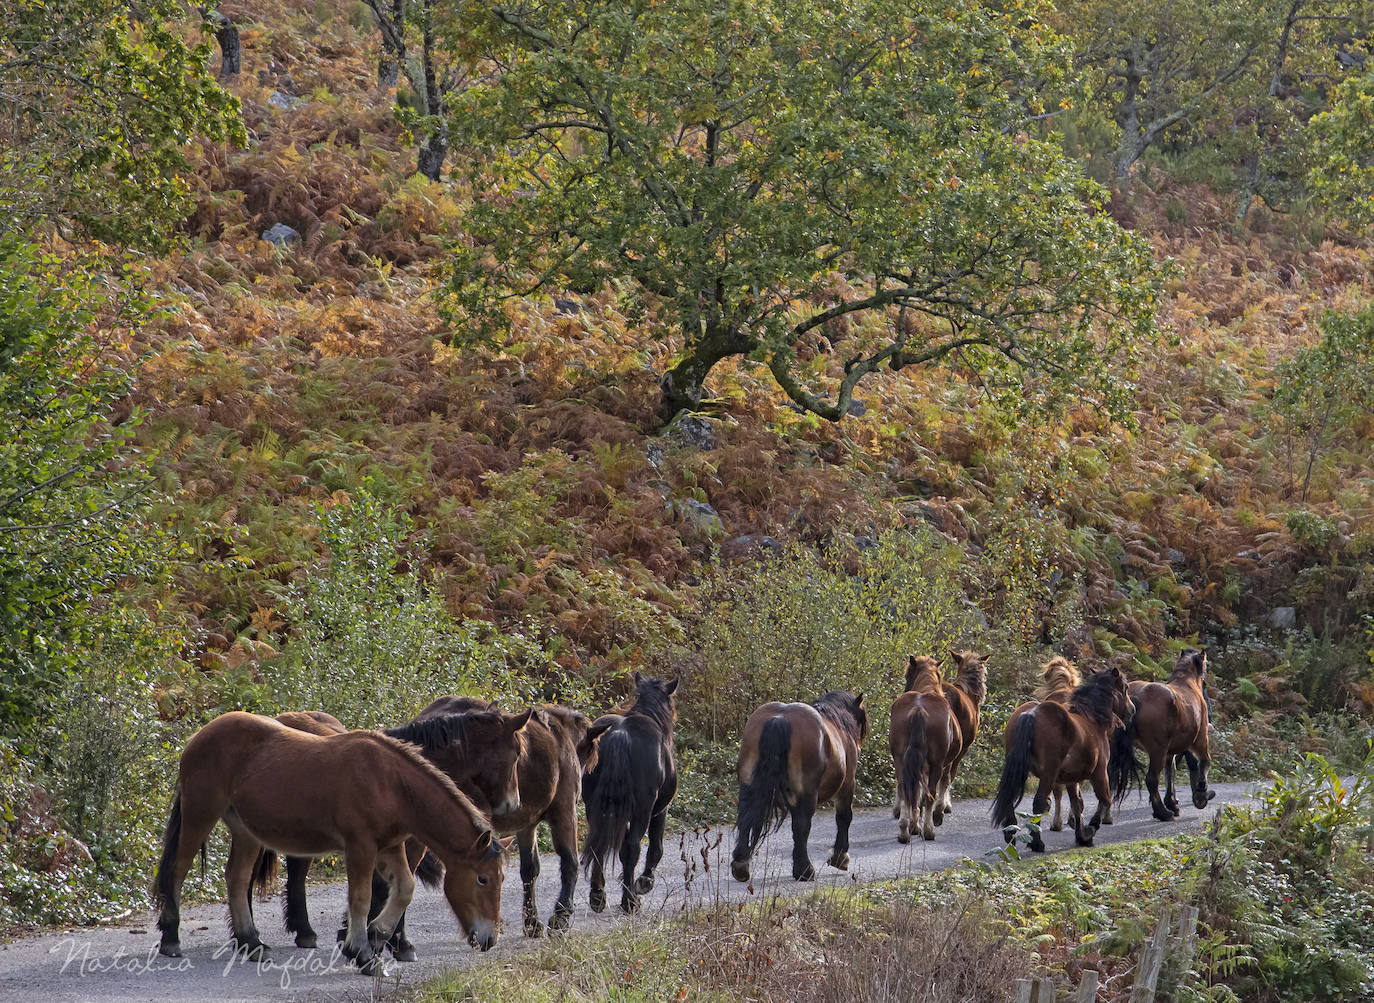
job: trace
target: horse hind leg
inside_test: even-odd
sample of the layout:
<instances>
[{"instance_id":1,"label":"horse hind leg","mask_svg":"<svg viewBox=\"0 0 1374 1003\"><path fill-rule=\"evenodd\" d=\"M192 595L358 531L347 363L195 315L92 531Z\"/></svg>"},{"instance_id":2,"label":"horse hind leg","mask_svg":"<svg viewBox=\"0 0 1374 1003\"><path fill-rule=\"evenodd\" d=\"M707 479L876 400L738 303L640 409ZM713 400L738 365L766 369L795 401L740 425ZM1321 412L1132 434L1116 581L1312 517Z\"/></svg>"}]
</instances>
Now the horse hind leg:
<instances>
[{"instance_id":1,"label":"horse hind leg","mask_svg":"<svg viewBox=\"0 0 1374 1003\"><path fill-rule=\"evenodd\" d=\"M283 903L284 930L294 935L296 947L304 949L312 949L318 946L318 937L310 922L306 896L306 882L312 862L310 858L286 856L286 884Z\"/></svg>"},{"instance_id":2,"label":"horse hind leg","mask_svg":"<svg viewBox=\"0 0 1374 1003\"><path fill-rule=\"evenodd\" d=\"M638 911L640 906L639 894L636 890L634 877L641 851L641 844L649 823L648 819L641 820L636 818L631 821L620 850L622 894L621 909L627 914L632 914Z\"/></svg>"},{"instance_id":3,"label":"horse hind leg","mask_svg":"<svg viewBox=\"0 0 1374 1003\"><path fill-rule=\"evenodd\" d=\"M1160 821L1174 821L1174 815L1165 805L1159 791L1160 774L1164 764L1165 756L1151 752L1146 777L1146 783L1152 809L1153 816Z\"/></svg>"},{"instance_id":4,"label":"horse hind leg","mask_svg":"<svg viewBox=\"0 0 1374 1003\"><path fill-rule=\"evenodd\" d=\"M535 938L543 936L544 926L539 916L536 895L536 881L540 871L540 862L535 846L535 825L530 826L517 832L517 843L520 855L520 875L522 883L522 910L523 930L526 937Z\"/></svg>"},{"instance_id":5,"label":"horse hind leg","mask_svg":"<svg viewBox=\"0 0 1374 1003\"><path fill-rule=\"evenodd\" d=\"M1065 793L1065 786L1057 784L1054 789L1054 810L1050 830L1055 832L1062 831L1063 827L1062 810L1062 804Z\"/></svg>"},{"instance_id":6,"label":"horse hind leg","mask_svg":"<svg viewBox=\"0 0 1374 1003\"><path fill-rule=\"evenodd\" d=\"M231 841L225 872L232 938L236 954L248 961L265 961L270 948L262 942L254 921L251 906L251 888L254 869L264 845L247 830L231 807L224 817L231 831Z\"/></svg>"},{"instance_id":7,"label":"horse hind leg","mask_svg":"<svg viewBox=\"0 0 1374 1003\"><path fill-rule=\"evenodd\" d=\"M1176 764L1174 755L1167 755L1164 769L1165 789L1163 800L1164 805L1176 819L1180 814L1180 808L1175 789Z\"/></svg>"},{"instance_id":8,"label":"horse hind leg","mask_svg":"<svg viewBox=\"0 0 1374 1003\"><path fill-rule=\"evenodd\" d=\"M179 935L181 889L197 855L202 849L218 819L219 815L178 789L164 836L163 854L155 879L155 884L161 904L157 926L160 932L159 953L166 957L182 958Z\"/></svg>"},{"instance_id":9,"label":"horse hind leg","mask_svg":"<svg viewBox=\"0 0 1374 1003\"><path fill-rule=\"evenodd\" d=\"M797 797L795 804L791 809L791 819L793 838L793 879L800 881L810 881L815 879L815 870L810 861L807 845L816 805L814 795L805 797Z\"/></svg>"},{"instance_id":10,"label":"horse hind leg","mask_svg":"<svg viewBox=\"0 0 1374 1003\"><path fill-rule=\"evenodd\" d=\"M663 809L655 812L650 821L647 835L648 843L645 856L645 865L642 874L636 879L634 887L637 894L644 895L654 888L656 869L662 858L667 816L666 804Z\"/></svg>"}]
</instances>

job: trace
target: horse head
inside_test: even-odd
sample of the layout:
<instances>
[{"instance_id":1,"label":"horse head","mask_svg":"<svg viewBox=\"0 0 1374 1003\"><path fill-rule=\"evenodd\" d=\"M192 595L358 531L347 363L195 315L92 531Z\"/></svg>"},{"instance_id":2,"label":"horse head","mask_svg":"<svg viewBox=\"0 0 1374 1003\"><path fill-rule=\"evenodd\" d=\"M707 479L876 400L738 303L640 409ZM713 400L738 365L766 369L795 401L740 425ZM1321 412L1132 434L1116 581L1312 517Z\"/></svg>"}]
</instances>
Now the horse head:
<instances>
[{"instance_id":1,"label":"horse head","mask_svg":"<svg viewBox=\"0 0 1374 1003\"><path fill-rule=\"evenodd\" d=\"M497 840L491 829L482 829L461 859L461 866L447 868L444 877L444 893L463 931L472 945L484 951L490 949L496 941L499 918L501 889L504 875L504 856L514 837Z\"/></svg>"},{"instance_id":2,"label":"horse head","mask_svg":"<svg viewBox=\"0 0 1374 1003\"><path fill-rule=\"evenodd\" d=\"M906 673L905 690L909 692L916 690L919 686L923 692L938 690L941 682L941 671L938 663L933 657L913 654L909 658Z\"/></svg>"},{"instance_id":3,"label":"horse head","mask_svg":"<svg viewBox=\"0 0 1374 1003\"><path fill-rule=\"evenodd\" d=\"M1206 675L1207 669L1207 657L1205 649L1195 649L1190 647L1183 650L1176 660L1172 675L1180 675L1195 679L1201 684Z\"/></svg>"},{"instance_id":4,"label":"horse head","mask_svg":"<svg viewBox=\"0 0 1374 1003\"><path fill-rule=\"evenodd\" d=\"M1126 675L1116 665L1103 671L1111 673L1112 691L1112 713L1125 725L1129 725L1135 717L1135 705L1128 692Z\"/></svg>"},{"instance_id":5,"label":"horse head","mask_svg":"<svg viewBox=\"0 0 1374 1003\"><path fill-rule=\"evenodd\" d=\"M674 694L678 686L679 680L675 679L668 681L652 677L642 676L637 670L634 674L635 696L633 709L655 717L666 717L665 725L670 725L676 721L676 712Z\"/></svg>"},{"instance_id":6,"label":"horse head","mask_svg":"<svg viewBox=\"0 0 1374 1003\"><path fill-rule=\"evenodd\" d=\"M963 690L980 706L985 702L987 691L987 669L985 656L970 650L951 650L950 654L956 666L956 685Z\"/></svg>"}]
</instances>

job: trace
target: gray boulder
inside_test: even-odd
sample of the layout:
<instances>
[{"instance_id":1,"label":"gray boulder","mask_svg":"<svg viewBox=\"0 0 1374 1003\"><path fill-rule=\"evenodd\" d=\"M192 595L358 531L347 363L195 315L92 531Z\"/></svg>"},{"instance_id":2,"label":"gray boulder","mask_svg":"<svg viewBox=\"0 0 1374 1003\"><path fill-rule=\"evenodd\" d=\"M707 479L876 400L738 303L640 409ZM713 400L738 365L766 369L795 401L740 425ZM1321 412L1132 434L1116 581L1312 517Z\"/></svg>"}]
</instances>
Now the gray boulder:
<instances>
[{"instance_id":1,"label":"gray boulder","mask_svg":"<svg viewBox=\"0 0 1374 1003\"><path fill-rule=\"evenodd\" d=\"M300 243L302 239L301 234L293 228L285 224L276 223L261 234L261 239L280 247L285 247L293 243Z\"/></svg>"},{"instance_id":2,"label":"gray boulder","mask_svg":"<svg viewBox=\"0 0 1374 1003\"><path fill-rule=\"evenodd\" d=\"M1270 611L1266 618L1266 622L1270 627L1280 630L1288 630L1295 629L1297 625L1296 608L1291 606L1280 606Z\"/></svg>"}]
</instances>

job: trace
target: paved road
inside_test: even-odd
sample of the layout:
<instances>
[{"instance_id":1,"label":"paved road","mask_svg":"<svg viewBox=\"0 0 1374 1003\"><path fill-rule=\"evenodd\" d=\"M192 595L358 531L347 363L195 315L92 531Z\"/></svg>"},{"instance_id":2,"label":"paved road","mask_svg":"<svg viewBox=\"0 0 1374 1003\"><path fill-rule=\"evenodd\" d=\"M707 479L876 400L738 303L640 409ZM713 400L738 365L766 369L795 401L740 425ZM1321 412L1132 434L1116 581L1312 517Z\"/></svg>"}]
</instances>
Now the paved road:
<instances>
[{"instance_id":1,"label":"paved road","mask_svg":"<svg viewBox=\"0 0 1374 1003\"><path fill-rule=\"evenodd\" d=\"M28 937L0 946L0 1000L123 1003L310 1000L344 1001L377 999L444 969L467 965L478 959L515 953L530 944L520 933L520 885L513 859L502 894L506 931L493 951L484 956L467 947L441 893L419 888L408 917L409 934L422 958L415 964L390 963L385 977L366 978L325 950L297 950L271 919L275 902L256 906L265 939L276 948L267 964L236 963L225 949L226 911L222 904L189 908L183 912L182 939L184 960L159 958L154 918L150 912L109 926ZM932 843L898 844L890 809L856 813L851 832L852 869L846 873L822 865L835 832L831 815L819 814L809 843L819 873L817 885L834 885L891 878L951 866L966 858L982 859L1000 844L1000 835L988 825L989 801L959 801ZM644 916L671 916L700 903L806 890L790 879L790 831L786 827L762 845L754 863L753 892L729 878L730 833L688 832L670 837L655 890L645 897ZM1254 784L1220 784L1211 808L1202 813L1185 804L1182 818L1171 825L1152 820L1147 802L1132 797L1117 813L1117 823L1098 832L1099 845L1196 830L1224 804L1245 802ZM325 941L343 910L344 884L336 883L310 888L311 919ZM579 883L573 933L627 921L617 912L618 895L599 917L586 909L586 884ZM557 886L557 858L545 857L539 885L542 915L549 916ZM1050 853L1073 848L1071 832L1044 834Z\"/></svg>"}]
</instances>

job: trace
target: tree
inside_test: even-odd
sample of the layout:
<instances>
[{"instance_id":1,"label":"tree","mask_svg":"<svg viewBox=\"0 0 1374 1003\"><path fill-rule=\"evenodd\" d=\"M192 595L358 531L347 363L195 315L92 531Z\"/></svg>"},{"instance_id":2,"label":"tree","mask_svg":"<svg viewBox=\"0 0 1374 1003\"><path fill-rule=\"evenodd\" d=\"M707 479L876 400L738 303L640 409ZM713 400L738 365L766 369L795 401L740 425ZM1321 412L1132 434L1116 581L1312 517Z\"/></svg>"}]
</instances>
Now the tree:
<instances>
[{"instance_id":1,"label":"tree","mask_svg":"<svg viewBox=\"0 0 1374 1003\"><path fill-rule=\"evenodd\" d=\"M838 7L794 0L682 0L673 4L584 1L479 8L462 27L470 52L498 70L452 100L455 141L495 152L496 178L473 176L479 196L468 218L472 245L458 256L448 308L461 337L482 337L500 328L509 299L558 288L587 289L615 279L669 322L680 347L661 379L663 420L700 403L708 374L723 359L740 356L766 365L792 402L831 421L847 413L856 384L869 373L957 358L995 378L1033 370L1067 381L1104 373L1094 362L1150 331L1153 299L1149 250L1100 212L1103 193L1062 156L1057 143L1027 135L1039 85L1065 75L1067 56L1028 3L954 5L850 0ZM827 361L843 357L843 374L826 395ZM1103 378L1098 388L1121 397Z\"/></svg>"},{"instance_id":2,"label":"tree","mask_svg":"<svg viewBox=\"0 0 1374 1003\"><path fill-rule=\"evenodd\" d=\"M147 243L184 215L189 190L181 177L189 170L181 149L194 138L243 141L244 133L236 100L219 87L207 66L211 43L187 44L179 31L187 10L171 0L9 0L0 23L0 232L26 228L44 220L73 223L100 238Z\"/></svg>"},{"instance_id":3,"label":"tree","mask_svg":"<svg viewBox=\"0 0 1374 1003\"><path fill-rule=\"evenodd\" d=\"M1336 91L1330 107L1312 120L1313 152L1309 181L1317 198L1330 209L1343 215L1356 225L1367 226L1374 223L1374 69L1347 78Z\"/></svg>"}]
</instances>

